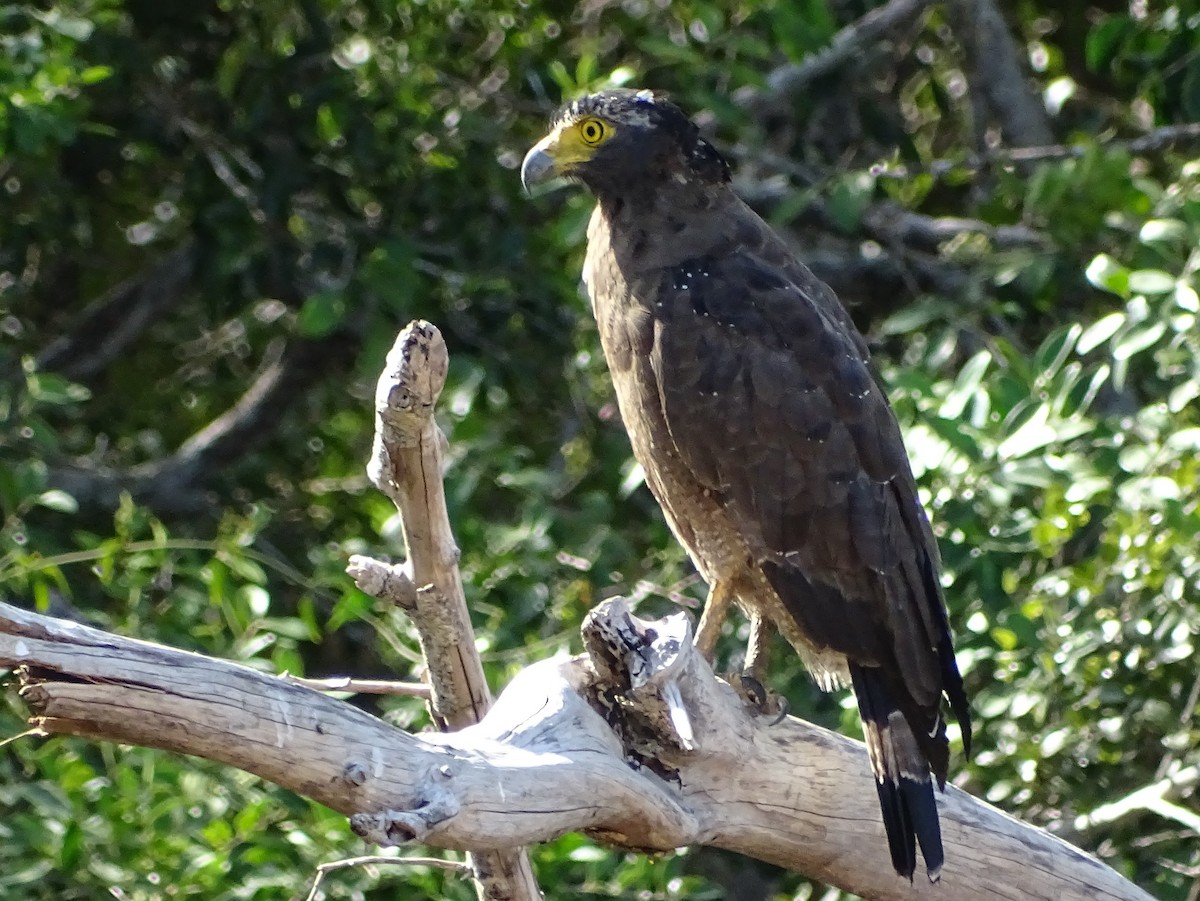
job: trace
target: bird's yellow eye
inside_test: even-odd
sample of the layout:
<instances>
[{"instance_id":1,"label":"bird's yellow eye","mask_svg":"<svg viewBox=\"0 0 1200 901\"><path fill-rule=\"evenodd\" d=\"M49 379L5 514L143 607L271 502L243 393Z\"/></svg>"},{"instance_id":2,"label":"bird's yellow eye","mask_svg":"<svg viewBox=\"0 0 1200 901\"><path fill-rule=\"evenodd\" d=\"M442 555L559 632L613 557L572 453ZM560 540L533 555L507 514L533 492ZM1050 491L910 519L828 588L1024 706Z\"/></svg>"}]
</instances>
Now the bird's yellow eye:
<instances>
[{"instance_id":1,"label":"bird's yellow eye","mask_svg":"<svg viewBox=\"0 0 1200 901\"><path fill-rule=\"evenodd\" d=\"M594 146L600 143L607 137L608 129L602 120L595 118L588 118L581 121L577 127L582 138L585 143L590 146Z\"/></svg>"}]
</instances>

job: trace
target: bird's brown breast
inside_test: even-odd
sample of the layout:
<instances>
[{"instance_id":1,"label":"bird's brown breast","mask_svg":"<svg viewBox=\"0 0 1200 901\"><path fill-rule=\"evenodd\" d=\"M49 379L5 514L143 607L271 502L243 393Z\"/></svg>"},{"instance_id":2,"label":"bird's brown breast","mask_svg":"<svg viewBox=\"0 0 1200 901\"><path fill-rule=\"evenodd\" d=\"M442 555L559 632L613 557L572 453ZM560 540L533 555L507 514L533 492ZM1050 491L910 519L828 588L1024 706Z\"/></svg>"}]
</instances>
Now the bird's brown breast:
<instances>
[{"instance_id":1,"label":"bird's brown breast","mask_svg":"<svg viewBox=\"0 0 1200 901\"><path fill-rule=\"evenodd\" d=\"M729 578L746 568L751 558L750 550L729 521L725 512L708 487L699 483L678 454L663 415L657 380L650 361L656 330L664 325L656 314L655 299L660 272L653 269L639 273L626 271L610 248L608 228L598 211L589 230L589 248L584 272L604 352L614 384L619 409L636 458L645 473L646 482L662 508L669 525L689 553L702 576L710 582L719 577Z\"/></svg>"},{"instance_id":2,"label":"bird's brown breast","mask_svg":"<svg viewBox=\"0 0 1200 901\"><path fill-rule=\"evenodd\" d=\"M622 254L613 251L609 226L598 209L589 228L589 243L584 275L621 414L635 457L672 531L684 547L707 584L726 583L745 612L759 612L776 625L783 637L795 648L818 683L826 690L846 683L845 655L815 645L767 581L759 564L764 549L751 546L747 535L734 524L719 485L706 484L681 456L664 415L662 385L654 367L655 343L662 340L664 328L687 328L687 323L669 315L660 305L659 287L668 268L622 265ZM718 397L712 415L722 416Z\"/></svg>"}]
</instances>

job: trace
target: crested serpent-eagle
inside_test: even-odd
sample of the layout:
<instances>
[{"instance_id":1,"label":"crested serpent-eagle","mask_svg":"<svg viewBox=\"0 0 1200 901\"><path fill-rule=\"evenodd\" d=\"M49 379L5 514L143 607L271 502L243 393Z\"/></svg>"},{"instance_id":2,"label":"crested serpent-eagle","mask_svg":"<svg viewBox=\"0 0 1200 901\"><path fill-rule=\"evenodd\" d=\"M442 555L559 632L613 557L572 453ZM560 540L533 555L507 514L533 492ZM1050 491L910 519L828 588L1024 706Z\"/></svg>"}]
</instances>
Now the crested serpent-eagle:
<instances>
[{"instance_id":1,"label":"crested serpent-eagle","mask_svg":"<svg viewBox=\"0 0 1200 901\"><path fill-rule=\"evenodd\" d=\"M861 714L893 866L911 880L919 843L930 879L936 881L944 858L931 775L944 787L949 754L941 701L947 698L969 750L970 716L941 593L936 543L921 505L896 419L869 363L868 347L837 298L732 190L728 164L678 107L650 91L611 90L584 97L560 109L548 133L525 157L521 175L525 186L558 175L582 183L596 196L583 272L625 426L646 481L710 590L696 642L710 658L722 620L735 601L759 628L772 625L791 643L822 689L852 685Z\"/></svg>"}]
</instances>

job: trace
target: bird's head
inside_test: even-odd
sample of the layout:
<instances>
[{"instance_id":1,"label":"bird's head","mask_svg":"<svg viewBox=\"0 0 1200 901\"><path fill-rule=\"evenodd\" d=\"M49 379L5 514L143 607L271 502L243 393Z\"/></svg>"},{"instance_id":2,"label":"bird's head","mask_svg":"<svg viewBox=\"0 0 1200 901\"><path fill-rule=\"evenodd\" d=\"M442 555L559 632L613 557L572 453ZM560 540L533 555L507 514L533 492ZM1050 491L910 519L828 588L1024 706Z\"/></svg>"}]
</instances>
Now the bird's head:
<instances>
[{"instance_id":1,"label":"bird's head","mask_svg":"<svg viewBox=\"0 0 1200 901\"><path fill-rule=\"evenodd\" d=\"M654 191L658 186L672 182L721 183L729 181L729 168L718 152L700 136L698 127L672 102L648 90L619 89L587 95L564 106L553 118L549 133L530 150L524 159L521 176L525 187L559 176L582 182L598 196L632 196Z\"/></svg>"}]
</instances>

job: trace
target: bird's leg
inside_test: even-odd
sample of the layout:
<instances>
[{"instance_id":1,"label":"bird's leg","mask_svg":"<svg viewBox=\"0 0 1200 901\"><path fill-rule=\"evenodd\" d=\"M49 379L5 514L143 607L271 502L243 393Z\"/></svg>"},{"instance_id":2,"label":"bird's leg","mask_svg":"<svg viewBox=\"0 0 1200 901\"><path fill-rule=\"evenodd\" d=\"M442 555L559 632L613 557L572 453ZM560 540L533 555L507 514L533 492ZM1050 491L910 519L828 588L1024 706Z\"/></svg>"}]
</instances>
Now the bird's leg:
<instances>
[{"instance_id":1,"label":"bird's leg","mask_svg":"<svg viewBox=\"0 0 1200 901\"><path fill-rule=\"evenodd\" d=\"M749 676L755 679L761 684L765 684L769 662L770 642L775 631L772 622L756 610L752 612L750 619L750 633L744 667L744 672Z\"/></svg>"},{"instance_id":2,"label":"bird's leg","mask_svg":"<svg viewBox=\"0 0 1200 901\"><path fill-rule=\"evenodd\" d=\"M716 643L734 597L729 581L714 577L695 635L695 645L707 662L712 663L714 655Z\"/></svg>"}]
</instances>

